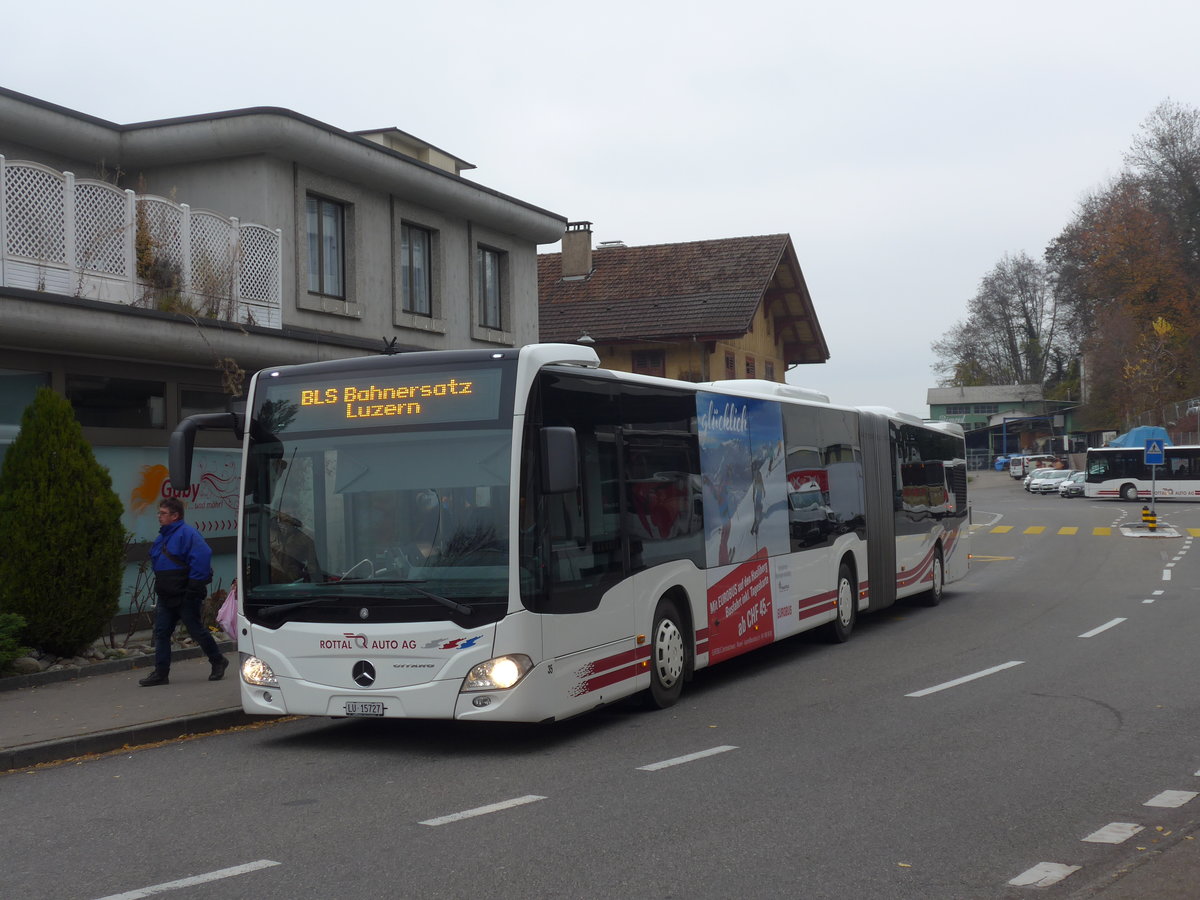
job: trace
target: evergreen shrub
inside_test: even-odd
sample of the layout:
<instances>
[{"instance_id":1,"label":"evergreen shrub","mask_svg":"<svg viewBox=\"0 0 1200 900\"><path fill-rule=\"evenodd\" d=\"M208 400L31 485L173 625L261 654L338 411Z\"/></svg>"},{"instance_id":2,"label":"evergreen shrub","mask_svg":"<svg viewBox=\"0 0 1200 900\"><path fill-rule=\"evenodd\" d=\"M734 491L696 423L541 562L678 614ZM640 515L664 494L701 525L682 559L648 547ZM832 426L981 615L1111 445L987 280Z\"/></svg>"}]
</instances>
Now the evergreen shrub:
<instances>
[{"instance_id":1,"label":"evergreen shrub","mask_svg":"<svg viewBox=\"0 0 1200 900\"><path fill-rule=\"evenodd\" d=\"M28 652L28 648L22 647L19 641L19 635L24 628L25 622L22 617L13 613L0 613L0 673L6 672L11 662Z\"/></svg>"},{"instance_id":2,"label":"evergreen shrub","mask_svg":"<svg viewBox=\"0 0 1200 900\"><path fill-rule=\"evenodd\" d=\"M97 462L67 399L43 387L23 414L20 431L4 456L0 477L0 612L19 614L25 621L22 640L43 651L61 656L73 656L103 633L118 610L124 555L125 534L121 521L123 508L106 469Z\"/></svg>"}]
</instances>

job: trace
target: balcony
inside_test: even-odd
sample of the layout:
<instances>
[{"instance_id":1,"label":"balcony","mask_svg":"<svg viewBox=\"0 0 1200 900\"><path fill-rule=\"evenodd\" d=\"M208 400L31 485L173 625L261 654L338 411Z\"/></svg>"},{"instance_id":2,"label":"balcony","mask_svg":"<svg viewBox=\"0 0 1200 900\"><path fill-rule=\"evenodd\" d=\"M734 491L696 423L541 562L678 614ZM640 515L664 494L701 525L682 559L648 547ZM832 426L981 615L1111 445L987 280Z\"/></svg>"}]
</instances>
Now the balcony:
<instances>
[{"instance_id":1,"label":"balcony","mask_svg":"<svg viewBox=\"0 0 1200 900\"><path fill-rule=\"evenodd\" d=\"M281 329L282 271L282 231L243 222L161 197L122 190L100 180L82 179L35 162L7 160L0 155L0 287L12 287Z\"/></svg>"}]
</instances>

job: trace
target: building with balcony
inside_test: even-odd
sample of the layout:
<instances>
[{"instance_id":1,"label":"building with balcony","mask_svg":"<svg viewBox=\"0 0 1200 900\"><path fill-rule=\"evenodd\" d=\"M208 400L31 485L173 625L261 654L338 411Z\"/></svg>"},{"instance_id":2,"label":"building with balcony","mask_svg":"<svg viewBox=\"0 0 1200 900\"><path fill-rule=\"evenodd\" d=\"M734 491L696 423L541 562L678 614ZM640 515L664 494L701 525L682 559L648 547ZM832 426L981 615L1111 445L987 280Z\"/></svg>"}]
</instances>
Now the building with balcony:
<instances>
[{"instance_id":1,"label":"building with balcony","mask_svg":"<svg viewBox=\"0 0 1200 900\"><path fill-rule=\"evenodd\" d=\"M38 386L49 386L67 397L127 506L126 527L144 543L155 534L154 499L164 491L167 436L182 417L224 409L250 372L263 367L391 351L522 345L538 338L537 247L561 239L566 218L463 178L471 164L395 128L350 133L287 109L260 107L123 125L0 88L0 454ZM188 512L221 555L233 552L233 503L209 481ZM198 462L223 478L233 471L231 439L205 432Z\"/></svg>"}]
</instances>

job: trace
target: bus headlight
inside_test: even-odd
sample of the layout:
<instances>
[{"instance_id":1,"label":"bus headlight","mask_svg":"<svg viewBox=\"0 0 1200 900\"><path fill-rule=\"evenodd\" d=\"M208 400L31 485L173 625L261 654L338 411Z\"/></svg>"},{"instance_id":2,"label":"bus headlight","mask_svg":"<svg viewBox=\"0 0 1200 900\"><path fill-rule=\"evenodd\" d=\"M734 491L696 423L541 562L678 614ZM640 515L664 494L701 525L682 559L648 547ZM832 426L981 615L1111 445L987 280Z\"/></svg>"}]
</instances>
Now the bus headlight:
<instances>
[{"instance_id":1,"label":"bus headlight","mask_svg":"<svg viewBox=\"0 0 1200 900\"><path fill-rule=\"evenodd\" d=\"M533 667L531 659L524 654L511 654L489 660L474 667L465 678L461 692L488 690L506 690L516 685Z\"/></svg>"},{"instance_id":2,"label":"bus headlight","mask_svg":"<svg viewBox=\"0 0 1200 900\"><path fill-rule=\"evenodd\" d=\"M277 677L269 665L262 660L254 656L247 656L241 663L241 674L244 681L250 685L278 687L279 683Z\"/></svg>"}]
</instances>

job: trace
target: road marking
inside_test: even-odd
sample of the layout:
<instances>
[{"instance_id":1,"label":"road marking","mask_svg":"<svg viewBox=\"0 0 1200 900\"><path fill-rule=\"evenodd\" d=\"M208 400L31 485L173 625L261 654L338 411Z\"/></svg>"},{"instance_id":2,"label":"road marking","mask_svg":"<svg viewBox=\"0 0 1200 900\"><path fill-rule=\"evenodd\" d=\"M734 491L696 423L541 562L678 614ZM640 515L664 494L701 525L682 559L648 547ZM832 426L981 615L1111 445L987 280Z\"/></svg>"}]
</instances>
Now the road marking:
<instances>
[{"instance_id":1,"label":"road marking","mask_svg":"<svg viewBox=\"0 0 1200 900\"><path fill-rule=\"evenodd\" d=\"M1164 569L1162 575L1162 581L1170 581L1172 572L1168 569Z\"/></svg>"},{"instance_id":2,"label":"road marking","mask_svg":"<svg viewBox=\"0 0 1200 900\"><path fill-rule=\"evenodd\" d=\"M1113 822L1082 839L1085 842L1119 844L1143 830L1144 826L1131 823L1125 823Z\"/></svg>"},{"instance_id":3,"label":"road marking","mask_svg":"<svg viewBox=\"0 0 1200 900\"><path fill-rule=\"evenodd\" d=\"M998 534L1008 533L1012 530L1013 526L1007 525L1002 525L1000 526L996 526L991 529L991 533Z\"/></svg>"},{"instance_id":4,"label":"road marking","mask_svg":"<svg viewBox=\"0 0 1200 900\"><path fill-rule=\"evenodd\" d=\"M1160 596L1164 594L1164 590L1159 589L1161 590L1157 590L1153 591L1153 595L1156 596Z\"/></svg>"},{"instance_id":5,"label":"road marking","mask_svg":"<svg viewBox=\"0 0 1200 900\"><path fill-rule=\"evenodd\" d=\"M1186 530L1190 536L1195 537L1200 537L1200 528L1188 528Z\"/></svg>"},{"instance_id":6,"label":"road marking","mask_svg":"<svg viewBox=\"0 0 1200 900\"><path fill-rule=\"evenodd\" d=\"M434 827L470 818L505 810L545 799L547 797L536 795L525 796L432 819L419 822L420 824Z\"/></svg>"},{"instance_id":7,"label":"road marking","mask_svg":"<svg viewBox=\"0 0 1200 900\"><path fill-rule=\"evenodd\" d=\"M99 900L135 900L156 894L231 877L274 866L280 865L279 862L264 859L170 882L160 884L102 898Z\"/></svg>"},{"instance_id":8,"label":"road marking","mask_svg":"<svg viewBox=\"0 0 1200 900\"><path fill-rule=\"evenodd\" d=\"M1027 534L1033 535L1042 534L1045 530L1045 526L1028 526L1022 533Z\"/></svg>"},{"instance_id":9,"label":"road marking","mask_svg":"<svg viewBox=\"0 0 1200 900\"><path fill-rule=\"evenodd\" d=\"M1151 598L1145 599L1141 602L1144 604L1152 604L1155 602L1155 598Z\"/></svg>"},{"instance_id":10,"label":"road marking","mask_svg":"<svg viewBox=\"0 0 1200 900\"><path fill-rule=\"evenodd\" d=\"M1024 661L1012 661L938 685L905 695L909 697L921 697L975 680L1024 663Z\"/></svg>"},{"instance_id":11,"label":"road marking","mask_svg":"<svg viewBox=\"0 0 1200 900\"><path fill-rule=\"evenodd\" d=\"M1104 624L1080 635L1077 637L1084 638L1089 638L1101 633L1127 620L1126 618L1115 618Z\"/></svg>"},{"instance_id":12,"label":"road marking","mask_svg":"<svg viewBox=\"0 0 1200 900\"><path fill-rule=\"evenodd\" d=\"M1111 536L1112 532L1112 527L1094 527L1091 532L1095 536Z\"/></svg>"},{"instance_id":13,"label":"road marking","mask_svg":"<svg viewBox=\"0 0 1200 900\"><path fill-rule=\"evenodd\" d=\"M1145 806L1164 808L1175 808L1183 805L1198 796L1197 792L1170 790L1162 792L1144 803Z\"/></svg>"},{"instance_id":14,"label":"road marking","mask_svg":"<svg viewBox=\"0 0 1200 900\"><path fill-rule=\"evenodd\" d=\"M1057 534L1062 535L1073 535L1077 534L1079 530L1077 526L1065 526L1058 530Z\"/></svg>"},{"instance_id":15,"label":"road marking","mask_svg":"<svg viewBox=\"0 0 1200 900\"><path fill-rule=\"evenodd\" d=\"M638 767L638 770L647 771L656 771L662 769L733 750L739 748L731 745L724 745L670 759Z\"/></svg>"},{"instance_id":16,"label":"road marking","mask_svg":"<svg viewBox=\"0 0 1200 900\"><path fill-rule=\"evenodd\" d=\"M1080 866L1069 866L1062 864L1045 862L1041 862L1007 883L1016 886L1047 887L1057 883L1081 868Z\"/></svg>"}]
</instances>

